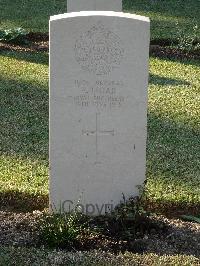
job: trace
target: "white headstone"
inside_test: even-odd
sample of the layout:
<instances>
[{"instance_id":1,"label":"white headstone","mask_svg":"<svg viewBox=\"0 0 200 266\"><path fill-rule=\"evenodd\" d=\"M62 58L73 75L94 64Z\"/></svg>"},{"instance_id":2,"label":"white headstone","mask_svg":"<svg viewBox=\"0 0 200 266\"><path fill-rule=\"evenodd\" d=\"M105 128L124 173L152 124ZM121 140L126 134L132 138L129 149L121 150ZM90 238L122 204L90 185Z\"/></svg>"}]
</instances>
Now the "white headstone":
<instances>
[{"instance_id":1,"label":"white headstone","mask_svg":"<svg viewBox=\"0 0 200 266\"><path fill-rule=\"evenodd\" d=\"M138 194L137 185L142 185L145 179L146 159L147 108L148 65L149 43L149 18L116 12L103 12L87 11L89 12L69 13L51 17L50 24L50 203L54 211L69 211L80 201L79 208L88 214L103 214L111 209L122 200L123 193L127 199Z\"/></svg>"},{"instance_id":2,"label":"white headstone","mask_svg":"<svg viewBox=\"0 0 200 266\"><path fill-rule=\"evenodd\" d=\"M67 10L68 12L83 11L99 10L100 11L122 11L122 0L67 0Z\"/></svg>"}]
</instances>

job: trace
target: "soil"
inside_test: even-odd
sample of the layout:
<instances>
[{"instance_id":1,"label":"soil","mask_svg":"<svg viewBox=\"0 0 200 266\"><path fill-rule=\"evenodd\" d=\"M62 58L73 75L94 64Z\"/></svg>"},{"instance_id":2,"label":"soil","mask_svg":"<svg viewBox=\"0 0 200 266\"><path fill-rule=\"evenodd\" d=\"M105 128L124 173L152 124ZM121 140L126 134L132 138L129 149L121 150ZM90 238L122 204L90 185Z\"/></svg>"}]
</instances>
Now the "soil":
<instances>
[{"instance_id":1,"label":"soil","mask_svg":"<svg viewBox=\"0 0 200 266\"><path fill-rule=\"evenodd\" d=\"M47 41L39 41L35 42L32 42L28 44L24 45L12 44L8 43L4 43L0 42L0 52L3 51L10 51L27 52L48 52L49 48L49 42Z\"/></svg>"},{"instance_id":2,"label":"soil","mask_svg":"<svg viewBox=\"0 0 200 266\"><path fill-rule=\"evenodd\" d=\"M179 254L192 255L200 258L200 224L187 222L177 219L169 219L163 216L153 216L149 218L150 227L144 232L142 234L138 231L135 239L127 241L117 239L115 235L105 236L107 235L98 235L85 238L72 248L67 246L62 248L69 250L79 251L89 250L94 250L99 249L103 251L107 251L116 253L120 252L129 251L136 253L153 253L161 255L172 255ZM39 229L38 222L43 212L35 211L31 213L17 213L5 211L0 211L0 245L7 246L22 247L27 246L38 247L42 246Z\"/></svg>"},{"instance_id":3,"label":"soil","mask_svg":"<svg viewBox=\"0 0 200 266\"><path fill-rule=\"evenodd\" d=\"M200 49L188 51L186 51L171 47L174 45L176 45L176 41L167 40L161 39L156 39L158 40L153 40L151 41L150 50L150 55L162 58L177 59L200 59ZM3 51L13 51L34 52L48 52L49 50L49 37L48 33L36 33L30 32L30 33L26 35L25 44L24 45L8 43L0 42L0 52Z\"/></svg>"},{"instance_id":4,"label":"soil","mask_svg":"<svg viewBox=\"0 0 200 266\"><path fill-rule=\"evenodd\" d=\"M180 60L185 59L191 60L189 59L195 59L200 60L200 49L196 50L186 51L178 49L174 47L165 47L158 45L150 45L150 55L155 56L161 58L176 59Z\"/></svg>"},{"instance_id":5,"label":"soil","mask_svg":"<svg viewBox=\"0 0 200 266\"><path fill-rule=\"evenodd\" d=\"M144 209L149 212L152 213L161 214L159 215L164 215L169 218L178 218L182 215L189 215L198 216L200 213L200 205L198 202L197 204L191 203L193 204L188 203L162 202L154 202L147 200L143 202Z\"/></svg>"}]
</instances>

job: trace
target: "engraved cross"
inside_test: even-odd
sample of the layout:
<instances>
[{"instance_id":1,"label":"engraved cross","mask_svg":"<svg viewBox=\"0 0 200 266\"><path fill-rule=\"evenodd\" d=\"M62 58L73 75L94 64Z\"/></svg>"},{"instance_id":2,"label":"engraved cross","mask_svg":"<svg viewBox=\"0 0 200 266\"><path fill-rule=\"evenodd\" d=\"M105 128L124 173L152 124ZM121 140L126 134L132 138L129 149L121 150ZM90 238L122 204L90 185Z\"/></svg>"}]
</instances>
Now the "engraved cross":
<instances>
[{"instance_id":1,"label":"engraved cross","mask_svg":"<svg viewBox=\"0 0 200 266\"><path fill-rule=\"evenodd\" d=\"M95 136L95 140L96 156L96 160L95 164L96 164L100 163L98 159L99 153L99 137L105 135L109 135L114 136L114 129L112 130L101 130L99 125L99 119L100 113L96 113L96 126L95 130L91 131L89 130L82 130L82 134L88 136Z\"/></svg>"}]
</instances>

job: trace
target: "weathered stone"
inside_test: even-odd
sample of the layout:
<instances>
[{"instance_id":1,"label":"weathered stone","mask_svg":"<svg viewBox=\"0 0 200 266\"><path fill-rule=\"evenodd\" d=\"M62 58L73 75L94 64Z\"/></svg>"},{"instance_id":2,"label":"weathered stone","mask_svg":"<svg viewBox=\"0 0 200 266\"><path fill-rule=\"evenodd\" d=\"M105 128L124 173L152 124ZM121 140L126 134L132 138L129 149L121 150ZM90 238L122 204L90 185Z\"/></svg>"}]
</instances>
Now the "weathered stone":
<instances>
[{"instance_id":1,"label":"weathered stone","mask_svg":"<svg viewBox=\"0 0 200 266\"><path fill-rule=\"evenodd\" d=\"M112 12L89 12L69 13L51 17L50 26L50 203L54 210L68 211L80 201L79 209L90 214L98 214L107 212L120 202L123 193L126 198L139 194L136 185L141 185L145 179L146 159L147 113L148 60L149 48L149 18L134 15Z\"/></svg>"}]
</instances>

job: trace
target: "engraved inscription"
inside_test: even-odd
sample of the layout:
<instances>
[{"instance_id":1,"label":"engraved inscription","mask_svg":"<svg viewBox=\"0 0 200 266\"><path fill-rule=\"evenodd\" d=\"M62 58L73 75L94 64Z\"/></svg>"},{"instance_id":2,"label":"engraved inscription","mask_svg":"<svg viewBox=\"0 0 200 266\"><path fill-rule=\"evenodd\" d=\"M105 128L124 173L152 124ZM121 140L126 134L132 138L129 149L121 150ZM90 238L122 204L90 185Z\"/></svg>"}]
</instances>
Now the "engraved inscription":
<instances>
[{"instance_id":1,"label":"engraved inscription","mask_svg":"<svg viewBox=\"0 0 200 266\"><path fill-rule=\"evenodd\" d=\"M107 30L100 21L97 25L95 25L76 40L74 51L75 51L75 58L77 62L78 62L82 69L87 71L92 72L97 75L104 75L108 74L115 68L119 66L123 57L124 51L120 38L114 33L108 29Z\"/></svg>"},{"instance_id":2,"label":"engraved inscription","mask_svg":"<svg viewBox=\"0 0 200 266\"><path fill-rule=\"evenodd\" d=\"M71 97L72 100L74 105L77 106L85 108L93 106L99 109L112 108L118 108L122 107L125 102L125 98L122 94L123 82L121 81L99 80L97 80L94 82L89 81L85 80L75 80L75 86L77 94Z\"/></svg>"},{"instance_id":3,"label":"engraved inscription","mask_svg":"<svg viewBox=\"0 0 200 266\"><path fill-rule=\"evenodd\" d=\"M100 125L99 119L100 113L96 113L96 125L95 130L92 131L88 130L82 130L82 134L88 136L95 136L95 143L96 159L95 164L97 164L101 163L99 159L99 137L102 136L107 135L114 136L115 133L113 128L113 130L101 130L100 127L99 123Z\"/></svg>"}]
</instances>

